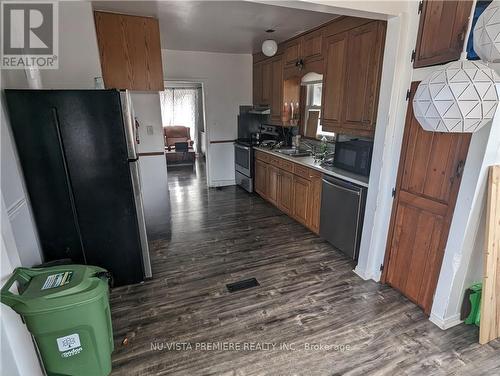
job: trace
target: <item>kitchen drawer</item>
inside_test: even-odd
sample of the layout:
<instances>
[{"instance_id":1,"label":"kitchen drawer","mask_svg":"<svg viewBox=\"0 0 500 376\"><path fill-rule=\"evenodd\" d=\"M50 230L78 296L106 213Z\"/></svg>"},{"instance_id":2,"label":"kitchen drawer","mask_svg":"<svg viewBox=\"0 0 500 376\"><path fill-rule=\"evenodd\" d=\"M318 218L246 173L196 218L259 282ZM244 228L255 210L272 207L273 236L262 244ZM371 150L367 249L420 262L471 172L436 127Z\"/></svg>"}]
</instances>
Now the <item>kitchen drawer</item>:
<instances>
[{"instance_id":1,"label":"kitchen drawer","mask_svg":"<svg viewBox=\"0 0 500 376\"><path fill-rule=\"evenodd\" d=\"M322 173L318 171L313 169L309 169L309 178L313 179L314 178L321 179L323 175Z\"/></svg>"},{"instance_id":2,"label":"kitchen drawer","mask_svg":"<svg viewBox=\"0 0 500 376\"><path fill-rule=\"evenodd\" d=\"M293 172L295 163L292 162L284 159L280 159L279 163L279 167L283 170L290 172Z\"/></svg>"},{"instance_id":3,"label":"kitchen drawer","mask_svg":"<svg viewBox=\"0 0 500 376\"><path fill-rule=\"evenodd\" d=\"M255 153L255 158L263 162L268 163L269 163L270 155L266 153L262 152L256 150Z\"/></svg>"},{"instance_id":4,"label":"kitchen drawer","mask_svg":"<svg viewBox=\"0 0 500 376\"><path fill-rule=\"evenodd\" d=\"M295 163L293 173L298 176L303 178L308 179L310 178L310 169L306 167L299 164Z\"/></svg>"},{"instance_id":5,"label":"kitchen drawer","mask_svg":"<svg viewBox=\"0 0 500 376\"><path fill-rule=\"evenodd\" d=\"M269 162L267 162L276 167L281 168L280 162L281 160L281 158L273 156L269 156Z\"/></svg>"}]
</instances>

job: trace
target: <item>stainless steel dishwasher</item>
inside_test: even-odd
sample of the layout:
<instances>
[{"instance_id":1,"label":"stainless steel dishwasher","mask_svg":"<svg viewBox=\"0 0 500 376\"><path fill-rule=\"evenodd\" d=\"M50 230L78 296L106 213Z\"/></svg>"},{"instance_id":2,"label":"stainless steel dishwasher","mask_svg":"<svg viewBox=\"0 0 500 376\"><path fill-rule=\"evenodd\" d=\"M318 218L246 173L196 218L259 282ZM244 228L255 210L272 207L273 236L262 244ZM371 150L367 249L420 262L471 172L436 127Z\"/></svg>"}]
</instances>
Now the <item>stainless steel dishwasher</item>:
<instances>
[{"instance_id":1,"label":"stainless steel dishwasher","mask_svg":"<svg viewBox=\"0 0 500 376\"><path fill-rule=\"evenodd\" d=\"M354 184L334 177L324 176L323 180L320 219L320 236L327 240L336 248L354 260L358 258L359 246L364 216L364 212L366 196L366 188Z\"/></svg>"}]
</instances>

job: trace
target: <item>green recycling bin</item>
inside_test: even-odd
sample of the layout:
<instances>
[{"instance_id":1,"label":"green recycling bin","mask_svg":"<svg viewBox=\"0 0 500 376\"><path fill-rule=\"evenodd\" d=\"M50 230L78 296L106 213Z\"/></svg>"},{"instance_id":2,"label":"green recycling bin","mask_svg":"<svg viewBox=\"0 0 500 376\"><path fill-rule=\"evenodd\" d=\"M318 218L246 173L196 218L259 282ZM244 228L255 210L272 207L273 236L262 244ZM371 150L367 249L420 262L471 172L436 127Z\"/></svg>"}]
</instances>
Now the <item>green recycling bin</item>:
<instances>
[{"instance_id":1,"label":"green recycling bin","mask_svg":"<svg viewBox=\"0 0 500 376\"><path fill-rule=\"evenodd\" d=\"M114 348L109 302L108 273L102 268L83 265L66 265L44 268L17 268L0 292L0 301L9 306L21 316L35 340L48 375L91 375L95 376L108 375L111 371L111 354ZM19 295L8 291L17 280Z\"/></svg>"}]
</instances>

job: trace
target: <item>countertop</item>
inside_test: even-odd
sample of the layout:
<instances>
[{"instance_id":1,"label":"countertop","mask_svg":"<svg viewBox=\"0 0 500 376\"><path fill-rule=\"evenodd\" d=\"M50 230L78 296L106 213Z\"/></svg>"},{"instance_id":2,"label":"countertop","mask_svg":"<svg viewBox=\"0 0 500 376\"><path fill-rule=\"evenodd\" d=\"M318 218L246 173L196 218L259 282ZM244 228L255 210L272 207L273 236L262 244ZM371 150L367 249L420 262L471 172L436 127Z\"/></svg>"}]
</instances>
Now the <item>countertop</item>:
<instances>
[{"instance_id":1,"label":"countertop","mask_svg":"<svg viewBox=\"0 0 500 376\"><path fill-rule=\"evenodd\" d=\"M312 156L296 157L290 156L283 154L271 149L262 147L254 147L254 149L259 151L273 155L277 157L285 159L302 165L313 169L330 176L345 180L350 182L364 187L368 187L368 183L369 181L368 177L360 175L341 169L331 166L322 166L318 163L315 163Z\"/></svg>"}]
</instances>

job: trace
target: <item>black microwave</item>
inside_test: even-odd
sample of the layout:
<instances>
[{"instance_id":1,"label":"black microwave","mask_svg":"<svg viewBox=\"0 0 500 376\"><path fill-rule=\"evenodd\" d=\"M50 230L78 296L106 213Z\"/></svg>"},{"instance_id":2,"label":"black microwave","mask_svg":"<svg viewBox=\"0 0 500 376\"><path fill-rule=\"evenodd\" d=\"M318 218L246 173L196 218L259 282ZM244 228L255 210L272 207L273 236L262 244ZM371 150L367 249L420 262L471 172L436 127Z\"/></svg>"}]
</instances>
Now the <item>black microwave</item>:
<instances>
[{"instance_id":1,"label":"black microwave","mask_svg":"<svg viewBox=\"0 0 500 376\"><path fill-rule=\"evenodd\" d=\"M333 164L335 167L361 175L365 176L369 176L370 171L373 147L373 142L370 141L354 139L349 141L340 142L336 142L335 147L335 152L333 160Z\"/></svg>"}]
</instances>

